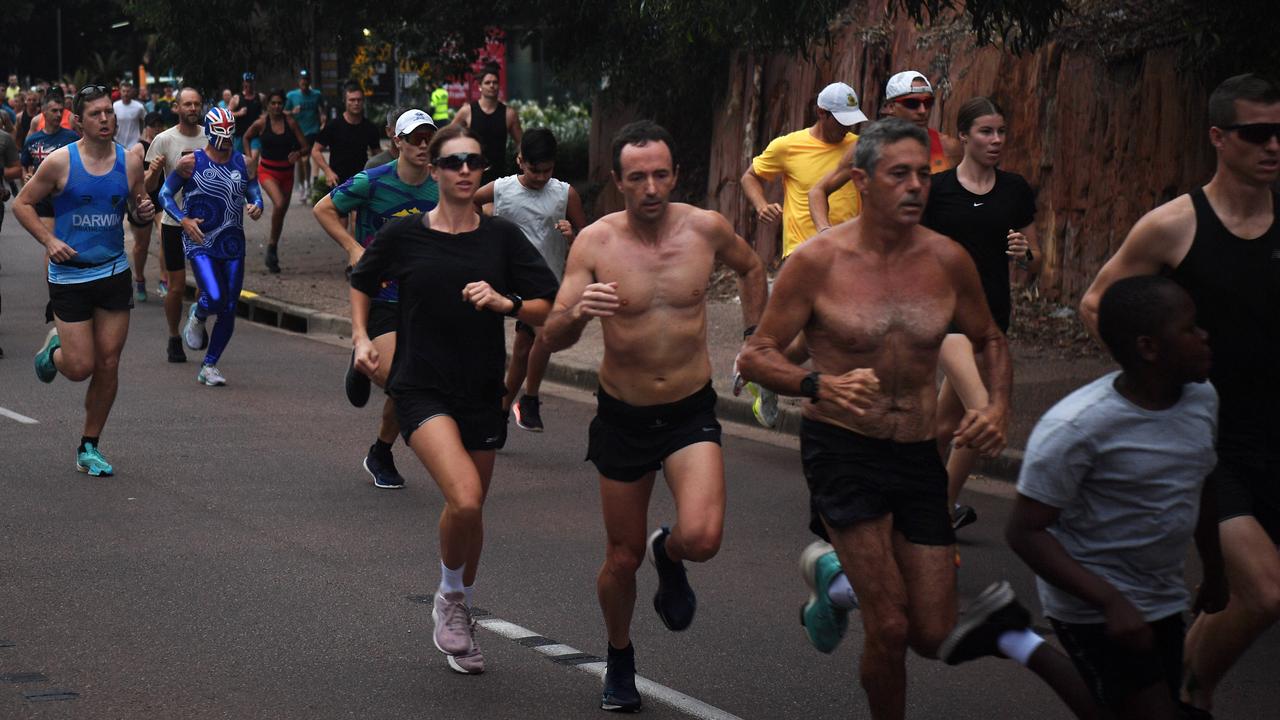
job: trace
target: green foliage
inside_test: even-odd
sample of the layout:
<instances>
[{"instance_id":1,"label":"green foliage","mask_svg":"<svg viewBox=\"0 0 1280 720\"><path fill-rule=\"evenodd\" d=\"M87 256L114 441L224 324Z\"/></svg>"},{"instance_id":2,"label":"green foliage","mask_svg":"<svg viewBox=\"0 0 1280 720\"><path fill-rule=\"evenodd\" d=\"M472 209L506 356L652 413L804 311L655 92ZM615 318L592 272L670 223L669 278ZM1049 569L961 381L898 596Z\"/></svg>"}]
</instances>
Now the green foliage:
<instances>
[{"instance_id":1,"label":"green foliage","mask_svg":"<svg viewBox=\"0 0 1280 720\"><path fill-rule=\"evenodd\" d=\"M926 25L952 14L962 13L967 16L979 45L999 43L1014 53L1033 51L1049 39L1052 32L1062 21L1067 10L1067 0L895 0L895 4L918 24Z\"/></svg>"}]
</instances>

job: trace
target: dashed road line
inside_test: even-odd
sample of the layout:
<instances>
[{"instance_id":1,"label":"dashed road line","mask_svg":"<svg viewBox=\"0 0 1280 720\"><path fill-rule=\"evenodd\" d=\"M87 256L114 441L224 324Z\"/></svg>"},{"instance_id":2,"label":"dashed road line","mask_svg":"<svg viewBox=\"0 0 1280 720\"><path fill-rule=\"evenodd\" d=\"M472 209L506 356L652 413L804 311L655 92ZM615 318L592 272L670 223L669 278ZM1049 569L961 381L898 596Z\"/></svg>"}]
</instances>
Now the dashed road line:
<instances>
[{"instance_id":1,"label":"dashed road line","mask_svg":"<svg viewBox=\"0 0 1280 720\"><path fill-rule=\"evenodd\" d=\"M38 424L38 421L34 419L0 406L0 416L7 417L20 423L29 425Z\"/></svg>"},{"instance_id":2,"label":"dashed road line","mask_svg":"<svg viewBox=\"0 0 1280 720\"><path fill-rule=\"evenodd\" d=\"M606 661L597 656L582 652L572 647L548 638L521 626L492 616L480 616L475 620L478 626L523 646L528 647L562 665L571 666L602 680L606 669ZM704 720L742 720L737 716L659 683L637 675L636 680L637 688L645 698L659 702L692 717Z\"/></svg>"}]
</instances>

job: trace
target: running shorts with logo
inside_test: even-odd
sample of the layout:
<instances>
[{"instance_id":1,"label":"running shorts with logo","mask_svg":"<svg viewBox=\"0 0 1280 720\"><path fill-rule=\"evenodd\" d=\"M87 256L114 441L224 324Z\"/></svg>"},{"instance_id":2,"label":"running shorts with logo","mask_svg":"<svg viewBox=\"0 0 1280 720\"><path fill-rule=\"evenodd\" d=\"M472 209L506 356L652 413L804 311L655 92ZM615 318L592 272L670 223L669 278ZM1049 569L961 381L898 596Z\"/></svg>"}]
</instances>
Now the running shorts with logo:
<instances>
[{"instance_id":1,"label":"running shorts with logo","mask_svg":"<svg viewBox=\"0 0 1280 720\"><path fill-rule=\"evenodd\" d=\"M464 449L471 451L496 450L504 447L507 436L507 420L499 402L478 402L432 390L416 390L391 393L395 402L395 412L406 445L415 431L428 421L441 416L449 416L457 424Z\"/></svg>"},{"instance_id":2,"label":"running shorts with logo","mask_svg":"<svg viewBox=\"0 0 1280 720\"><path fill-rule=\"evenodd\" d=\"M844 528L891 514L894 529L902 533L908 541L920 545L951 545L955 539L947 506L947 475L934 440L905 443L870 437L830 424L805 418L801 425L801 452L804 474L810 490L811 531L823 539L829 539L825 526Z\"/></svg>"},{"instance_id":3,"label":"running shorts with logo","mask_svg":"<svg viewBox=\"0 0 1280 720\"><path fill-rule=\"evenodd\" d=\"M587 457L603 477L622 482L633 482L661 468L666 458L687 446L702 442L721 443L721 427L715 415L717 396L709 381L702 389L678 401L653 406L634 406L611 396L602 387L597 390L598 407L597 414L590 424Z\"/></svg>"}]
</instances>

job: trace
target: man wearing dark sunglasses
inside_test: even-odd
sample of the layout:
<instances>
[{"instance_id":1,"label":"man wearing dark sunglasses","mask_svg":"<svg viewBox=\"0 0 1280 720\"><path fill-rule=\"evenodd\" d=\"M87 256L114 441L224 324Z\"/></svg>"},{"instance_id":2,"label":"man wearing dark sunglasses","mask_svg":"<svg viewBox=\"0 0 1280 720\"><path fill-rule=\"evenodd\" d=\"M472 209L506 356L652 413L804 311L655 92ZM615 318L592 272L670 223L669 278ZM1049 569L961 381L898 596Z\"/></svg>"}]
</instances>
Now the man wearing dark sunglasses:
<instances>
[{"instance_id":1,"label":"man wearing dark sunglasses","mask_svg":"<svg viewBox=\"0 0 1280 720\"><path fill-rule=\"evenodd\" d=\"M1096 337L1099 300L1108 287L1123 277L1168 273L1193 296L1198 312L1198 324L1208 332L1213 359L1210 377L1220 396L1217 467L1209 478L1217 504L1218 530L1231 596L1223 612L1199 615L1187 634L1183 700L1209 711L1216 686L1254 639L1280 618L1280 445L1280 375L1274 367L1280 346L1280 194L1272 190L1280 172L1280 87L1258 74L1243 74L1226 79L1208 98L1209 139L1217 154L1217 169L1209 183L1150 211L1136 223L1115 255L1104 265L1080 304L1082 318ZM1214 527L1197 530L1212 538Z\"/></svg>"},{"instance_id":2,"label":"man wearing dark sunglasses","mask_svg":"<svg viewBox=\"0 0 1280 720\"><path fill-rule=\"evenodd\" d=\"M881 114L906 120L926 130L929 136L930 166L933 175L957 166L963 156L963 147L959 140L927 126L936 99L934 90L926 77L917 71L909 70L894 74L886 85L885 102ZM809 210L817 232L822 232L834 224L829 217L829 196L850 181L852 174L853 151L852 147L836 168L809 191Z\"/></svg>"},{"instance_id":3,"label":"man wearing dark sunglasses","mask_svg":"<svg viewBox=\"0 0 1280 720\"><path fill-rule=\"evenodd\" d=\"M40 382L49 383L60 373L73 381L90 380L85 399L84 433L77 447L76 469L94 476L112 476L113 468L98 450L98 441L116 396L119 358L126 338L133 300L129 260L124 250L123 222L126 214L134 224L150 223L155 211L143 184L143 159L114 143L116 124L108 88L90 84L75 95L72 109L84 132L84 138L52 153L42 163L15 202L14 213L19 222L44 246L49 260L47 272L50 299L45 321L56 323L35 359L35 371ZM50 197L56 219L52 230L41 221L35 206Z\"/></svg>"},{"instance_id":4,"label":"man wearing dark sunglasses","mask_svg":"<svg viewBox=\"0 0 1280 720\"><path fill-rule=\"evenodd\" d=\"M437 206L440 188L429 176L429 145L437 130L432 118L422 110L411 109L395 115L394 127L390 129L396 159L357 173L316 204L312 211L322 227L347 254L348 272L359 261L379 230L393 218L426 213ZM391 449L400 430L393 398L386 396L378 433L362 464L377 489L402 489L405 482L395 466ZM395 280L384 279L377 295L371 300L367 334L381 357L394 358L400 318L399 289ZM348 366L345 383L348 400L357 407L364 407L371 393L371 381L385 388L392 363L382 363L372 378L355 370L353 353L352 364ZM350 232L342 216L355 212L355 233Z\"/></svg>"}]
</instances>

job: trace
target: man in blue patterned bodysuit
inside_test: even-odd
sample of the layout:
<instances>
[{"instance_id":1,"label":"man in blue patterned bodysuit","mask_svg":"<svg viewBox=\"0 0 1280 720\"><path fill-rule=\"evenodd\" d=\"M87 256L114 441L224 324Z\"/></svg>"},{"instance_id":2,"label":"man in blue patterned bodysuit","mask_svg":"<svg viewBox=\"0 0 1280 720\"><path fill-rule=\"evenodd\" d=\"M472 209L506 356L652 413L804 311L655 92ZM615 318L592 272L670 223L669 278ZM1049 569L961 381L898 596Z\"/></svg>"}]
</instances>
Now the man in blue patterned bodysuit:
<instances>
[{"instance_id":1,"label":"man in blue patterned bodysuit","mask_svg":"<svg viewBox=\"0 0 1280 720\"><path fill-rule=\"evenodd\" d=\"M159 195L165 212L182 224L184 251L190 261L200 289L199 299L192 306L183 334L186 343L193 351L209 347L197 379L207 386L224 385L226 380L216 366L234 330L236 303L243 283L245 248L243 217L247 199L249 216L256 221L263 213L261 193L256 177L249 177L243 155L232 148L236 120L225 108L213 108L206 114L204 126L209 145L183 159L167 179ZM205 329L205 320L212 315L218 316L211 336ZM184 207L179 207L174 197L181 190Z\"/></svg>"}]
</instances>

